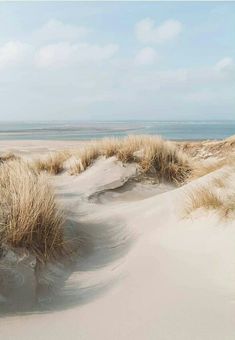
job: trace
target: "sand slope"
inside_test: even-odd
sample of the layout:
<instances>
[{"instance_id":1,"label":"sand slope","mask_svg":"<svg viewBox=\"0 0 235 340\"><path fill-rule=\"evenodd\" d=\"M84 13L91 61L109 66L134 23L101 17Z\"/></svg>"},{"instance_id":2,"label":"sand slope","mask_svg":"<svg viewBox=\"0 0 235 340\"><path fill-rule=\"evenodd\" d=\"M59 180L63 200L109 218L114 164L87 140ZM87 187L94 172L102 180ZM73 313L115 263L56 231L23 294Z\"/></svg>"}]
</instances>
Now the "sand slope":
<instances>
[{"instance_id":1,"label":"sand slope","mask_svg":"<svg viewBox=\"0 0 235 340\"><path fill-rule=\"evenodd\" d=\"M57 277L62 282L50 305L50 312L42 306L40 313L16 316L5 316L0 319L0 339L45 340L57 339L86 340L96 339L105 340L115 339L126 340L132 339L139 340L209 340L234 339L235 329L234 317L235 311L235 272L234 268L235 256L235 220L222 221L215 212L198 210L188 219L183 218L183 208L187 191L193 186L198 186L209 181L211 176L207 176L181 188L166 186L133 185L128 187L129 196L119 190L124 182L129 182L137 169L132 166L123 167L113 159L97 161L94 166L78 177L62 175L51 180L56 189L59 201L62 202L68 214L67 227L71 234L79 236L80 254L72 266L64 264L53 278ZM229 185L230 189L235 189L235 176L231 175ZM67 279L61 280L62 275Z\"/></svg>"}]
</instances>

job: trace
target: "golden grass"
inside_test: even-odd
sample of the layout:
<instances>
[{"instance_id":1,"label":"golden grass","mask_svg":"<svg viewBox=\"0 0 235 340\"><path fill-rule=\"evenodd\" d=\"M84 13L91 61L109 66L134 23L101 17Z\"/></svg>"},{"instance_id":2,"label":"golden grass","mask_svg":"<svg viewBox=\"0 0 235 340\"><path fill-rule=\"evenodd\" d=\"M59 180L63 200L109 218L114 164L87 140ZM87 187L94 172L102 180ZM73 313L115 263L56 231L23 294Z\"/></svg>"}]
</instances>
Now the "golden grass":
<instances>
[{"instance_id":1,"label":"golden grass","mask_svg":"<svg viewBox=\"0 0 235 340\"><path fill-rule=\"evenodd\" d=\"M192 171L190 176L190 180L193 180L206 175L210 173L220 169L226 166L231 166L235 165L235 161L234 158L229 157L229 158L218 159L218 160L210 164L206 164L202 162L198 162L194 167Z\"/></svg>"},{"instance_id":2,"label":"golden grass","mask_svg":"<svg viewBox=\"0 0 235 340\"><path fill-rule=\"evenodd\" d=\"M235 210L235 194L224 196L226 197L221 197L218 193L213 191L210 187L202 187L192 191L188 194L187 198L187 202L186 206L184 210L186 216L190 215L194 210L201 208L208 210L216 210L222 218L226 218L230 216Z\"/></svg>"},{"instance_id":3,"label":"golden grass","mask_svg":"<svg viewBox=\"0 0 235 340\"><path fill-rule=\"evenodd\" d=\"M0 156L0 164L5 162L7 161L19 159L19 157L12 153L5 153L1 155Z\"/></svg>"},{"instance_id":4,"label":"golden grass","mask_svg":"<svg viewBox=\"0 0 235 340\"><path fill-rule=\"evenodd\" d=\"M185 210L186 215L190 214L192 212L197 209L201 208L210 209L220 209L223 205L223 201L219 198L217 194L212 191L208 188L204 187L194 190L188 194L187 203Z\"/></svg>"},{"instance_id":5,"label":"golden grass","mask_svg":"<svg viewBox=\"0 0 235 340\"><path fill-rule=\"evenodd\" d=\"M224 188L225 186L225 179L227 178L215 177L212 181L212 185L219 188Z\"/></svg>"},{"instance_id":6,"label":"golden grass","mask_svg":"<svg viewBox=\"0 0 235 340\"><path fill-rule=\"evenodd\" d=\"M187 156L177 149L173 143L164 141L165 140L159 139L150 139L148 143L144 147L143 152L143 156L140 160L140 165L144 173L156 172L157 176L161 179L172 182L180 183L184 182L191 172L192 162Z\"/></svg>"},{"instance_id":7,"label":"golden grass","mask_svg":"<svg viewBox=\"0 0 235 340\"><path fill-rule=\"evenodd\" d=\"M118 151L120 147L121 142L120 139L116 138L112 137L114 138L105 138L99 142L97 140L97 144L101 145L100 146L101 154L105 156L107 158L117 155Z\"/></svg>"},{"instance_id":8,"label":"golden grass","mask_svg":"<svg viewBox=\"0 0 235 340\"><path fill-rule=\"evenodd\" d=\"M207 158L206 153L214 151L216 155L222 146L224 152L234 139L216 142L207 142L177 143L166 141L156 136L141 136L130 136L123 138L106 138L87 145L76 151L66 152L59 152L50 156L46 159L36 161L34 165L38 172L45 171L55 175L61 173L64 169L64 162L71 156L78 160L71 165L68 172L72 175L77 175L84 171L93 164L96 159L101 156L108 157L116 156L116 158L124 163L135 162L140 166L140 170L142 174L153 177L154 176L159 180L165 180L179 184L196 179L221 168L226 165L231 165L233 161L232 156L228 158L221 158L212 164L201 162L200 158ZM200 157L200 149L204 150Z\"/></svg>"},{"instance_id":9,"label":"golden grass","mask_svg":"<svg viewBox=\"0 0 235 340\"><path fill-rule=\"evenodd\" d=\"M150 138L152 137L144 136L129 136L127 137L119 140L118 147L116 155L117 159L125 163L138 161L138 157L134 154L139 151L141 151L142 152L144 147L149 143L150 143Z\"/></svg>"},{"instance_id":10,"label":"golden grass","mask_svg":"<svg viewBox=\"0 0 235 340\"><path fill-rule=\"evenodd\" d=\"M49 155L46 159L40 159L36 160L33 164L33 166L38 172L42 172L44 171L54 175L60 174L64 169L64 162L70 157L70 153L65 151L61 151L54 154Z\"/></svg>"},{"instance_id":11,"label":"golden grass","mask_svg":"<svg viewBox=\"0 0 235 340\"><path fill-rule=\"evenodd\" d=\"M209 178L208 186L204 186L197 189L192 189L187 195L187 202L186 206L185 211L186 216L190 214L195 210L199 208L210 209L216 210L222 218L226 218L233 215L235 211L235 193L232 193L230 189L228 188L229 184L228 179L234 171L235 167L235 162L233 157L226 158L220 159L213 163L208 165L209 164L198 163L191 173L189 180L193 180L194 179L208 174L222 168L226 166L226 169L220 171L216 174Z\"/></svg>"},{"instance_id":12,"label":"golden grass","mask_svg":"<svg viewBox=\"0 0 235 340\"><path fill-rule=\"evenodd\" d=\"M115 138L102 140L95 143L80 150L77 155L79 162L71 166L70 171L72 175L78 174L85 170L100 156L110 157L115 156L124 163L135 162L139 164L142 173L150 175L155 175L158 179L180 183L186 180L190 173L191 169L191 161L183 152L179 151L173 143L165 141L158 137L144 136L129 136L122 139Z\"/></svg>"},{"instance_id":13,"label":"golden grass","mask_svg":"<svg viewBox=\"0 0 235 340\"><path fill-rule=\"evenodd\" d=\"M228 138L220 141L201 141L193 142L194 141L187 142L180 142L176 143L178 148L185 152L187 154L192 157L195 157L199 159L204 159L212 157L220 157L218 158L228 157L228 154L232 156L234 156L235 148L235 136L232 136Z\"/></svg>"},{"instance_id":14,"label":"golden grass","mask_svg":"<svg viewBox=\"0 0 235 340\"><path fill-rule=\"evenodd\" d=\"M214 186L220 188L221 188L225 187L225 183L223 179L221 178L214 178L213 183Z\"/></svg>"},{"instance_id":15,"label":"golden grass","mask_svg":"<svg viewBox=\"0 0 235 340\"><path fill-rule=\"evenodd\" d=\"M230 146L234 146L235 144L235 135L233 135L231 136L226 139L225 138L225 142L227 142Z\"/></svg>"},{"instance_id":16,"label":"golden grass","mask_svg":"<svg viewBox=\"0 0 235 340\"><path fill-rule=\"evenodd\" d=\"M35 255L38 261L44 262L57 256L63 250L63 215L56 205L54 194L47 182L45 176L39 174L23 161L13 160L5 163L0 166L0 244L6 244L13 247L22 247L28 250Z\"/></svg>"},{"instance_id":17,"label":"golden grass","mask_svg":"<svg viewBox=\"0 0 235 340\"><path fill-rule=\"evenodd\" d=\"M85 147L77 152L75 153L76 159L77 157L79 161L74 164L70 167L69 173L72 175L76 175L86 170L100 155L100 151L96 144L92 144L92 145Z\"/></svg>"}]
</instances>

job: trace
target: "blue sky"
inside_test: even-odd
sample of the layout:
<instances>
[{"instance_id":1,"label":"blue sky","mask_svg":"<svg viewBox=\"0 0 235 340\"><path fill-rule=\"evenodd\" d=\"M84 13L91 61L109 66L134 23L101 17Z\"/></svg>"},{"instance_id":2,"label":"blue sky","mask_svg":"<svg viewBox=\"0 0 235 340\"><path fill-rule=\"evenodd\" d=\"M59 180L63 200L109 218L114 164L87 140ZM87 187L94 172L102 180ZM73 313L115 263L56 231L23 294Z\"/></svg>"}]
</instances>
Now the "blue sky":
<instances>
[{"instance_id":1,"label":"blue sky","mask_svg":"<svg viewBox=\"0 0 235 340\"><path fill-rule=\"evenodd\" d=\"M0 3L0 120L61 120L92 119L96 120L151 119L235 119L235 3L231 2L209 2L44 2Z\"/></svg>"}]
</instances>

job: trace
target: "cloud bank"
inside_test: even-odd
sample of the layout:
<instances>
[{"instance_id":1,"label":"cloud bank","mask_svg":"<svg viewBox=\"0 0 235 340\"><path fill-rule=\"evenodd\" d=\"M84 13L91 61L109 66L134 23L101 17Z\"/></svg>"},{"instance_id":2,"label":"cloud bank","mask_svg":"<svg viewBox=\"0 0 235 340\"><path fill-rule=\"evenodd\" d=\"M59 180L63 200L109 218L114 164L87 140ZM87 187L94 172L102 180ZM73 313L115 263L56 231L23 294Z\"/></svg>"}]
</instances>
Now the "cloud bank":
<instances>
[{"instance_id":1,"label":"cloud bank","mask_svg":"<svg viewBox=\"0 0 235 340\"><path fill-rule=\"evenodd\" d=\"M185 27L178 19L168 19L159 23L150 18L144 18L135 23L130 29L132 33L133 47L128 47L131 52L126 53L127 46L113 36L112 39L100 39L92 27L70 24L55 19L51 19L33 31L28 33L20 40L10 40L0 44L0 94L1 110L3 114L0 118L29 119L140 119L204 118L206 111L210 116L206 118L221 116L221 112L225 112L228 118L234 107L235 70L233 57L225 55L210 63L183 67L168 64L164 61L174 57L174 53L169 55L171 42L176 41L183 32ZM163 47L168 45L168 50Z\"/></svg>"},{"instance_id":2,"label":"cloud bank","mask_svg":"<svg viewBox=\"0 0 235 340\"><path fill-rule=\"evenodd\" d=\"M154 20L153 20L149 18L145 18L137 23L135 27L135 33L138 40L142 43L147 44L151 43L152 44L157 44L164 43L171 40L176 38L182 31L182 25L180 21L170 19L165 21L158 26L155 24Z\"/></svg>"}]
</instances>

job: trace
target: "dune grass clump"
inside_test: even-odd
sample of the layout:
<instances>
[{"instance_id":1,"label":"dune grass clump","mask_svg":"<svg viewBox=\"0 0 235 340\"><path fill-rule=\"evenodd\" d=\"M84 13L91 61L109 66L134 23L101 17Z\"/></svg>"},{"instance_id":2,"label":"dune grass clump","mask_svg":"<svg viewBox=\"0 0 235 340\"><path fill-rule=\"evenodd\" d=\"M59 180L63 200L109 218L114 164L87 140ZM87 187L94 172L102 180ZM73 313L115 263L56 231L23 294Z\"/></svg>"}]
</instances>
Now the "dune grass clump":
<instances>
[{"instance_id":1,"label":"dune grass clump","mask_svg":"<svg viewBox=\"0 0 235 340\"><path fill-rule=\"evenodd\" d=\"M101 154L105 156L107 158L112 157L116 155L117 155L118 151L120 147L121 143L120 139L114 137L112 138L105 138L99 142L96 142L100 144L100 150Z\"/></svg>"},{"instance_id":2,"label":"dune grass clump","mask_svg":"<svg viewBox=\"0 0 235 340\"><path fill-rule=\"evenodd\" d=\"M76 155L77 160L78 158L78 162L77 162L71 166L69 172L71 175L75 175L79 174L84 171L101 155L100 150L100 148L95 144L85 147L77 152Z\"/></svg>"},{"instance_id":3,"label":"dune grass clump","mask_svg":"<svg viewBox=\"0 0 235 340\"><path fill-rule=\"evenodd\" d=\"M116 155L117 159L125 163L138 161L138 157L135 152L141 151L145 146L148 143L149 137L145 136L127 136L127 137L121 140L120 140L117 151Z\"/></svg>"},{"instance_id":4,"label":"dune grass clump","mask_svg":"<svg viewBox=\"0 0 235 340\"><path fill-rule=\"evenodd\" d=\"M216 193L205 187L203 187L192 191L188 194L187 201L187 205L185 209L186 216L190 214L197 209L201 208L208 209L221 209L222 206L223 208L223 201Z\"/></svg>"},{"instance_id":5,"label":"dune grass clump","mask_svg":"<svg viewBox=\"0 0 235 340\"><path fill-rule=\"evenodd\" d=\"M231 214L235 212L235 195L231 194L224 197L221 197L219 194L208 187L204 187L197 189L190 192L187 197L187 203L185 209L185 216L189 216L192 212L200 208L207 210L213 210L217 211L222 218L228 218Z\"/></svg>"},{"instance_id":6,"label":"dune grass clump","mask_svg":"<svg viewBox=\"0 0 235 340\"><path fill-rule=\"evenodd\" d=\"M120 148L119 154L124 154L124 157L116 156L123 161L134 161L139 164L141 169L144 174L155 174L159 178L167 181L178 182L178 183L184 181L191 171L192 162L183 152L179 151L173 142L166 141L159 137L145 136L131 136L123 140L123 147Z\"/></svg>"},{"instance_id":7,"label":"dune grass clump","mask_svg":"<svg viewBox=\"0 0 235 340\"><path fill-rule=\"evenodd\" d=\"M192 179L201 177L206 175L210 173L220 169L224 166L228 164L228 160L226 159L221 159L211 164L207 164L199 163L197 167L196 167L192 173Z\"/></svg>"},{"instance_id":8,"label":"dune grass clump","mask_svg":"<svg viewBox=\"0 0 235 340\"><path fill-rule=\"evenodd\" d=\"M139 164L142 173L148 175L155 175L158 179L176 183L182 183L188 177L191 170L191 166L189 158L177 149L174 143L165 141L159 137L145 136L131 136L125 139L124 139L117 155L118 159L124 162L135 162Z\"/></svg>"},{"instance_id":9,"label":"dune grass clump","mask_svg":"<svg viewBox=\"0 0 235 340\"><path fill-rule=\"evenodd\" d=\"M192 168L192 165L188 157L176 148L176 147L173 143L167 142L159 138L150 139L148 143L144 146L143 152L143 156L140 160L140 165L144 173L148 173L155 172L159 178L167 181L176 183L180 183L184 182L191 172Z\"/></svg>"},{"instance_id":10,"label":"dune grass clump","mask_svg":"<svg viewBox=\"0 0 235 340\"><path fill-rule=\"evenodd\" d=\"M223 158L226 157L227 159L228 154L233 157L234 156L235 146L235 136L232 136L228 138L223 140L216 140L212 141L210 140L204 141L200 141L180 142L176 143L178 148L183 151L190 156L199 159L207 159L213 157Z\"/></svg>"},{"instance_id":11,"label":"dune grass clump","mask_svg":"<svg viewBox=\"0 0 235 340\"><path fill-rule=\"evenodd\" d=\"M235 159L232 153L230 158L224 156L228 151L230 152L234 143L234 137L223 141L185 142L183 143L166 141L157 136L139 135L131 135L123 138L107 138L93 142L78 150L67 152L58 152L45 159L39 159L34 163L35 169L39 172L46 171L54 175L58 174L65 170L65 161L72 157L73 161L69 166L68 172L72 175L77 175L84 171L96 161L101 155L107 158L115 156L121 162L125 163L136 162L140 167L140 171L145 175L154 176L160 180L164 180L180 184L199 178L223 167L227 165L235 164ZM214 155L220 157L211 164L202 161Z\"/></svg>"},{"instance_id":12,"label":"dune grass clump","mask_svg":"<svg viewBox=\"0 0 235 340\"><path fill-rule=\"evenodd\" d=\"M226 139L225 138L225 143L226 141L229 145L230 146L235 146L235 135L233 135L231 136Z\"/></svg>"},{"instance_id":13,"label":"dune grass clump","mask_svg":"<svg viewBox=\"0 0 235 340\"><path fill-rule=\"evenodd\" d=\"M198 162L196 166L193 169L190 176L190 180L193 180L199 178L215 171L221 169L226 166L234 166L235 164L235 158L233 157L228 157L230 158L225 158L219 159L214 162L210 164L206 164L202 162Z\"/></svg>"},{"instance_id":14,"label":"dune grass clump","mask_svg":"<svg viewBox=\"0 0 235 340\"><path fill-rule=\"evenodd\" d=\"M124 139L112 138L106 138L102 140L96 142L83 148L77 152L76 152L75 156L78 160L78 162L74 164L70 167L70 171L69 171L71 175L76 175L86 170L89 166L93 164L96 159L101 156L108 158L114 156L116 156L118 160L122 161L124 163L135 161L134 152L138 150L138 146L140 145L138 137L131 136Z\"/></svg>"},{"instance_id":15,"label":"dune grass clump","mask_svg":"<svg viewBox=\"0 0 235 340\"><path fill-rule=\"evenodd\" d=\"M39 172L43 172L44 171L54 175L60 174L64 169L64 162L70 157L70 153L69 152L61 151L54 154L49 155L47 158L43 159L39 159L35 161L33 165L35 169Z\"/></svg>"},{"instance_id":16,"label":"dune grass clump","mask_svg":"<svg viewBox=\"0 0 235 340\"><path fill-rule=\"evenodd\" d=\"M219 177L215 177L212 182L212 186L213 185L218 188L223 188L225 187L225 183L226 177L223 178Z\"/></svg>"},{"instance_id":17,"label":"dune grass clump","mask_svg":"<svg viewBox=\"0 0 235 340\"><path fill-rule=\"evenodd\" d=\"M193 169L193 164L192 159L183 152L177 148L176 143L165 141L159 137L147 136L130 136L123 138L107 138L87 145L76 151L66 152L59 152L50 156L45 159L40 159L34 162L35 169L39 172L46 171L54 175L61 173L65 168L64 163L70 156L75 160L70 166L68 172L72 175L77 175L84 171L93 164L95 160L101 156L108 158L114 156L124 164L134 162L138 164L141 173L145 175L154 176L159 180L163 180L179 184L185 182L190 175Z\"/></svg>"},{"instance_id":18,"label":"dune grass clump","mask_svg":"<svg viewBox=\"0 0 235 340\"><path fill-rule=\"evenodd\" d=\"M63 250L63 213L58 209L53 191L48 184L45 176L39 174L31 167L23 161L13 160L5 163L0 166L0 246L4 244L16 248L21 247L27 249L30 253L34 254L37 260L42 263L58 256Z\"/></svg>"},{"instance_id":19,"label":"dune grass clump","mask_svg":"<svg viewBox=\"0 0 235 340\"><path fill-rule=\"evenodd\" d=\"M140 165L140 171L146 175L154 175L159 179L177 183L183 183L189 175L191 171L191 163L188 157L176 148L175 143L167 142L158 137L144 136L129 136L122 139L117 138L105 139L82 149L77 154L78 162L74 164L70 167L70 174L75 175L80 173L85 170L100 156L105 156L106 158L114 156L121 162L126 163L135 162Z\"/></svg>"},{"instance_id":20,"label":"dune grass clump","mask_svg":"<svg viewBox=\"0 0 235 340\"><path fill-rule=\"evenodd\" d=\"M5 162L7 161L19 159L19 157L12 153L5 153L1 155L0 156L0 164Z\"/></svg>"}]
</instances>

